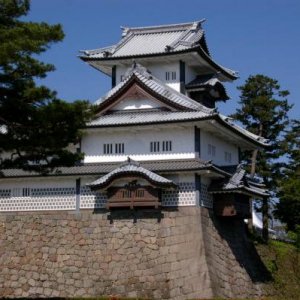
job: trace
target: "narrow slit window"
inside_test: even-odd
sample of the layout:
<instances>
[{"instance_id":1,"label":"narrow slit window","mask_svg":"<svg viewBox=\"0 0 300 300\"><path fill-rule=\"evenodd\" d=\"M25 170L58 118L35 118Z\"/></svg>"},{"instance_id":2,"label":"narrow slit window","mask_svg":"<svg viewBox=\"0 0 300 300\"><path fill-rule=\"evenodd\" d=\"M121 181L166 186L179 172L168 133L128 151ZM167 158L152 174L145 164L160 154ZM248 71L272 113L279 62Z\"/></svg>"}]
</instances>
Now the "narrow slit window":
<instances>
[{"instance_id":1,"label":"narrow slit window","mask_svg":"<svg viewBox=\"0 0 300 300\"><path fill-rule=\"evenodd\" d=\"M160 142L158 141L153 141L155 142L150 142L150 152L159 152L160 150Z\"/></svg>"},{"instance_id":2,"label":"narrow slit window","mask_svg":"<svg viewBox=\"0 0 300 300\"><path fill-rule=\"evenodd\" d=\"M115 146L115 153L118 154L123 154L124 152L124 143L116 143Z\"/></svg>"},{"instance_id":3,"label":"narrow slit window","mask_svg":"<svg viewBox=\"0 0 300 300\"><path fill-rule=\"evenodd\" d=\"M22 196L25 197L30 197L31 195L31 189L29 188L23 188L22 192Z\"/></svg>"},{"instance_id":4,"label":"narrow slit window","mask_svg":"<svg viewBox=\"0 0 300 300\"><path fill-rule=\"evenodd\" d=\"M170 72L166 72L165 75L166 82L167 81L171 80L170 79Z\"/></svg>"},{"instance_id":5,"label":"narrow slit window","mask_svg":"<svg viewBox=\"0 0 300 300\"><path fill-rule=\"evenodd\" d=\"M162 151L164 152L168 152L172 151L172 141L163 141L162 146Z\"/></svg>"},{"instance_id":6,"label":"narrow slit window","mask_svg":"<svg viewBox=\"0 0 300 300\"><path fill-rule=\"evenodd\" d=\"M216 153L216 147L214 145L210 144L208 144L208 155L214 157L215 157Z\"/></svg>"},{"instance_id":7,"label":"narrow slit window","mask_svg":"<svg viewBox=\"0 0 300 300\"><path fill-rule=\"evenodd\" d=\"M231 163L232 161L232 154L229 152L225 151L225 162Z\"/></svg>"},{"instance_id":8,"label":"narrow slit window","mask_svg":"<svg viewBox=\"0 0 300 300\"><path fill-rule=\"evenodd\" d=\"M111 144L104 144L103 147L103 153L106 154L112 154L113 152L113 145Z\"/></svg>"}]
</instances>

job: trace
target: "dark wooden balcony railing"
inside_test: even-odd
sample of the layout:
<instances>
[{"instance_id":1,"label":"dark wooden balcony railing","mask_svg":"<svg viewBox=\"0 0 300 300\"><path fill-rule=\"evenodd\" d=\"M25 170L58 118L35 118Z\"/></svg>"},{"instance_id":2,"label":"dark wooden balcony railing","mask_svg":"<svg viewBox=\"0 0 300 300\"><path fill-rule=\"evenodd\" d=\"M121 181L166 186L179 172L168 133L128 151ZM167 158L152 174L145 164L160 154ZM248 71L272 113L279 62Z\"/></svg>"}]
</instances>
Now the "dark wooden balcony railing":
<instances>
[{"instance_id":1,"label":"dark wooden balcony railing","mask_svg":"<svg viewBox=\"0 0 300 300\"><path fill-rule=\"evenodd\" d=\"M120 188L115 187L108 189L108 201L106 206L109 210L111 208L124 207L128 207L132 209L138 207L153 207L157 208L161 205L159 199L159 195L158 190L148 186L147 187L129 188L120 187Z\"/></svg>"}]
</instances>

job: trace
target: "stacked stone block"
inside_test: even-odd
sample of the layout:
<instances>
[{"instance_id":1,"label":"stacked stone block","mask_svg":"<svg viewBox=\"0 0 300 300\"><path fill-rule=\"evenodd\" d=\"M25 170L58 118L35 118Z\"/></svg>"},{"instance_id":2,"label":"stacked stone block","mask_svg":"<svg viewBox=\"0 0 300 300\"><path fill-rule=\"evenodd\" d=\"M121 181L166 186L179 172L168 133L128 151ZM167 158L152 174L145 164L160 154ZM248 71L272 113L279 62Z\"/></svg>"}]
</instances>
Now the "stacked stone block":
<instances>
[{"instance_id":1,"label":"stacked stone block","mask_svg":"<svg viewBox=\"0 0 300 300\"><path fill-rule=\"evenodd\" d=\"M0 221L0 297L93 297L107 295L153 299L177 299L210 298L214 296L256 295L260 293L251 280L246 271L235 258L235 256L223 240L205 208L188 207L175 209L165 209L160 212L144 211L131 212L127 210L115 212L85 210L79 213L69 212L35 212L1 213ZM229 257L231 262L225 263Z\"/></svg>"}]
</instances>

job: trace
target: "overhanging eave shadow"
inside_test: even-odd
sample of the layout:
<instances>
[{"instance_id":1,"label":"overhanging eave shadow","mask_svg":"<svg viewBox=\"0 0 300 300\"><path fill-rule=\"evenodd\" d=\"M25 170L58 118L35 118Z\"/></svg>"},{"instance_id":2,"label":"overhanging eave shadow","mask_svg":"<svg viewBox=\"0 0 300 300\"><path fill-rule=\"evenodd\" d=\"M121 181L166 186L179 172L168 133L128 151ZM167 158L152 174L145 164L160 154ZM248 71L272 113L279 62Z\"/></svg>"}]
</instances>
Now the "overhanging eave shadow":
<instances>
[{"instance_id":1,"label":"overhanging eave shadow","mask_svg":"<svg viewBox=\"0 0 300 300\"><path fill-rule=\"evenodd\" d=\"M134 224L135 223L140 219L157 219L158 224L164 216L164 215L161 208L157 209L153 208L136 208L132 209L124 208L115 208L110 210L104 209L94 209L93 213L95 214L99 214L108 213L107 218L110 222L111 223L113 223L115 219L116 220L132 220Z\"/></svg>"}]
</instances>

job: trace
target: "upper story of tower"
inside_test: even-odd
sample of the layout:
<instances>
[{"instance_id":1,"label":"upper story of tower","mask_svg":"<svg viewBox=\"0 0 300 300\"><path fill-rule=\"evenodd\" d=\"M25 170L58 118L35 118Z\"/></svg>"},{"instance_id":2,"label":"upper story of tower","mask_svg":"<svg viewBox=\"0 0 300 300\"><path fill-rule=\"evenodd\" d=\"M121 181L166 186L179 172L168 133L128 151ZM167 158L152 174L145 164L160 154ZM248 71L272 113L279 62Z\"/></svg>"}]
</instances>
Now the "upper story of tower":
<instances>
[{"instance_id":1,"label":"upper story of tower","mask_svg":"<svg viewBox=\"0 0 300 300\"><path fill-rule=\"evenodd\" d=\"M133 27L135 28L122 27L122 36L120 41L114 45L93 50L85 50L81 51L80 58L88 64L106 74L112 78L112 87L123 81L125 77L126 70L132 65L133 61L144 66L151 74L170 87L209 107L215 107L215 102L221 100L225 101L229 98L223 85L223 82L236 80L237 76L236 72L220 65L213 60L208 49L205 38L205 34L202 26L203 20L196 22L146 27Z\"/></svg>"}]
</instances>

